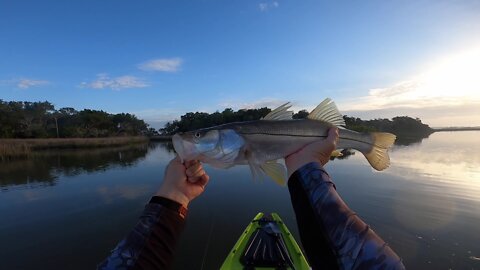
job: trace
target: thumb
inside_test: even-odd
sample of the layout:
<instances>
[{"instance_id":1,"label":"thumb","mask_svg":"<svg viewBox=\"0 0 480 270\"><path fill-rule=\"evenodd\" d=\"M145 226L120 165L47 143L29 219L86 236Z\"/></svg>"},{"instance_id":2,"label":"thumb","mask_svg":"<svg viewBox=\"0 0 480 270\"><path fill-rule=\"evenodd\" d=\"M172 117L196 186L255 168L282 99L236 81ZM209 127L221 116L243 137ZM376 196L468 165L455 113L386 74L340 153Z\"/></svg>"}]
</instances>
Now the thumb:
<instances>
[{"instance_id":1,"label":"thumb","mask_svg":"<svg viewBox=\"0 0 480 270\"><path fill-rule=\"evenodd\" d=\"M336 145L338 141L339 136L338 132L338 128L337 127L333 127L329 129L327 139L326 137L326 142L327 142L332 146L333 150L336 148Z\"/></svg>"}]
</instances>

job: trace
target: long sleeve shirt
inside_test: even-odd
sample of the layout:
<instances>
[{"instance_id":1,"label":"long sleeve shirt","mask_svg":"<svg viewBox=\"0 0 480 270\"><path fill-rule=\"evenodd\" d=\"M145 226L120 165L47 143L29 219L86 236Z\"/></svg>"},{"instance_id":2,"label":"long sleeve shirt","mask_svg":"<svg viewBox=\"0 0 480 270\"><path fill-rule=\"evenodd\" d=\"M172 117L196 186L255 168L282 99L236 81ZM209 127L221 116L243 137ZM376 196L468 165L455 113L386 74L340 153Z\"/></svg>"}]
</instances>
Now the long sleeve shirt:
<instances>
[{"instance_id":1,"label":"long sleeve shirt","mask_svg":"<svg viewBox=\"0 0 480 270\"><path fill-rule=\"evenodd\" d=\"M182 208L179 203L173 201L162 197L154 196L146 206L136 225L128 235L122 240L117 245L111 252L110 256L99 265L96 269L109 270L113 269L120 270L143 269L170 269L174 256L174 251L180 235L184 228L186 213L177 210Z\"/></svg>"},{"instance_id":2,"label":"long sleeve shirt","mask_svg":"<svg viewBox=\"0 0 480 270\"><path fill-rule=\"evenodd\" d=\"M288 185L299 229L302 244L309 262L313 269L405 269L400 259L382 239L377 235L345 204L336 191L334 185L329 176L318 163L308 163L298 170L289 178ZM154 197L145 208L138 222L126 238L120 241L108 258L99 265L97 269L169 269L173 261L175 247L185 224L184 215L177 210L180 204L161 197Z\"/></svg>"},{"instance_id":3,"label":"long sleeve shirt","mask_svg":"<svg viewBox=\"0 0 480 270\"><path fill-rule=\"evenodd\" d=\"M306 253L307 258L313 269L406 269L400 259L390 247L364 222L347 206L336 191L335 186L327 173L319 163L313 162L303 166L290 177L288 184L302 243Z\"/></svg>"}]
</instances>

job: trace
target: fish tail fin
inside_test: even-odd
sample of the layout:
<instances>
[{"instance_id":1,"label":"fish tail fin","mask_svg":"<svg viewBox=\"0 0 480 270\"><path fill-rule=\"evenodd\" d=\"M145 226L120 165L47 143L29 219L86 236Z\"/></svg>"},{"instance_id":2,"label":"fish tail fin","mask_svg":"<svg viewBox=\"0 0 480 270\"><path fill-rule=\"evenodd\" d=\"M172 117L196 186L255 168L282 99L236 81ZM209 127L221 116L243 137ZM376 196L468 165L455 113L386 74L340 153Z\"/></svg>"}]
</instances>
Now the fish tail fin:
<instances>
[{"instance_id":1,"label":"fish tail fin","mask_svg":"<svg viewBox=\"0 0 480 270\"><path fill-rule=\"evenodd\" d=\"M372 167L380 172L390 166L390 159L388 153L388 149L394 144L396 137L394 134L382 132L374 132L370 133L371 137L371 143L372 147L367 150L360 150L364 155Z\"/></svg>"}]
</instances>

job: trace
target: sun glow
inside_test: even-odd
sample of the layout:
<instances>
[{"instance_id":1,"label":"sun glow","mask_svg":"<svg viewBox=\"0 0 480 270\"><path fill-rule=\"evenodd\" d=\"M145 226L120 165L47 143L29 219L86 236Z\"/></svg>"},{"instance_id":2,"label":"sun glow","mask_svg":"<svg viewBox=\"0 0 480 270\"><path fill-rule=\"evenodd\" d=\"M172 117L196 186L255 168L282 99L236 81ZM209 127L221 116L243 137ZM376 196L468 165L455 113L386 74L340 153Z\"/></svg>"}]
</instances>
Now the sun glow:
<instances>
[{"instance_id":1,"label":"sun glow","mask_svg":"<svg viewBox=\"0 0 480 270\"><path fill-rule=\"evenodd\" d=\"M339 104L343 111L352 115L363 118L394 117L400 115L406 115L418 117L433 127L450 126L480 126L480 44L469 49L457 52L441 58L433 62L425 63L417 75L406 78L388 86L370 89L367 95L348 98Z\"/></svg>"},{"instance_id":2,"label":"sun glow","mask_svg":"<svg viewBox=\"0 0 480 270\"><path fill-rule=\"evenodd\" d=\"M426 66L423 72L409 78L387 87L370 89L367 96L355 98L341 105L349 110L375 110L389 108L420 108L446 106L459 106L480 104L480 45L474 48L442 58Z\"/></svg>"},{"instance_id":3,"label":"sun glow","mask_svg":"<svg viewBox=\"0 0 480 270\"><path fill-rule=\"evenodd\" d=\"M442 98L459 98L463 99L478 98L480 97L480 48L463 52L446 58L434 64L432 68L427 72L421 76L418 91L414 91L413 94L419 98L425 97Z\"/></svg>"}]
</instances>

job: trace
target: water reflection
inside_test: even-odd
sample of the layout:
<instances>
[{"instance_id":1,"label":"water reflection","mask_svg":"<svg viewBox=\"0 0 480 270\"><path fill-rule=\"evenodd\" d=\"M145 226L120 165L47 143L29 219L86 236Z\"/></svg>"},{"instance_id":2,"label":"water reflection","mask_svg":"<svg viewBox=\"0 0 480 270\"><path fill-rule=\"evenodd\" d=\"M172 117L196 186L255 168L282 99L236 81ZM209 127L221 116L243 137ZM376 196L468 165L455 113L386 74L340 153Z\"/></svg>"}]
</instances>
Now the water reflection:
<instances>
[{"instance_id":1,"label":"water reflection","mask_svg":"<svg viewBox=\"0 0 480 270\"><path fill-rule=\"evenodd\" d=\"M404 137L400 136L399 138L397 135L397 138L395 142L395 145L407 146L409 145L423 143L421 142L429 137L429 135L425 136L427 137Z\"/></svg>"},{"instance_id":2,"label":"water reflection","mask_svg":"<svg viewBox=\"0 0 480 270\"><path fill-rule=\"evenodd\" d=\"M9 245L0 250L3 269L36 269L40 264L46 269L92 269L133 226L144 205L161 182L164 168L173 155L172 147L162 142L145 146L91 150L59 151L43 153L28 160L0 163L0 184L6 192L0 193L0 239ZM363 156L358 153L342 160L333 160L326 167L343 199L398 252L409 269L480 269L480 187L480 145L478 141L479 132L443 132L434 134L421 142L407 146L397 145L391 152L391 167L382 172L374 171ZM227 170L219 170L205 166L212 179L203 196L189 206L188 224L177 249L174 269L217 269L251 218L259 211L279 213L294 235L298 237L294 214L287 189L270 181L254 182L247 167L237 166ZM215 232L215 237L208 237L211 230ZM78 260L78 254L82 254L82 260ZM39 186L48 187L32 189Z\"/></svg>"},{"instance_id":3,"label":"water reflection","mask_svg":"<svg viewBox=\"0 0 480 270\"><path fill-rule=\"evenodd\" d=\"M480 267L479 262L472 260L472 255L479 256L480 248L477 243L480 239L478 225L480 221L480 145L478 141L479 132L471 131L465 132L447 132L435 133L420 144L394 148L391 154L391 160L392 166L381 174L401 179L404 185L395 189L391 192L394 217L404 234L413 235L415 244L410 246L415 248L403 248L403 256L410 256L410 260L418 267L433 269L443 267L466 269L475 269Z\"/></svg>"},{"instance_id":4,"label":"water reflection","mask_svg":"<svg viewBox=\"0 0 480 270\"><path fill-rule=\"evenodd\" d=\"M22 159L5 162L0 162L0 188L4 191L10 189L14 186L33 187L54 185L60 175L71 176L98 171L105 171L117 167L126 167L133 166L144 158L149 150L159 146L159 144L140 144L109 148L66 150L56 150L36 152L28 159Z\"/></svg>"},{"instance_id":5,"label":"water reflection","mask_svg":"<svg viewBox=\"0 0 480 270\"><path fill-rule=\"evenodd\" d=\"M443 193L451 197L460 197L473 200L478 201L480 197L480 145L478 141L479 132L473 131L465 131L463 132L446 132L433 134L430 138L421 144L395 148L391 155L391 160L392 166L384 173L391 174L405 178L414 180L421 176L424 180L423 185L435 186L435 189L449 186L449 189L442 189Z\"/></svg>"}]
</instances>

